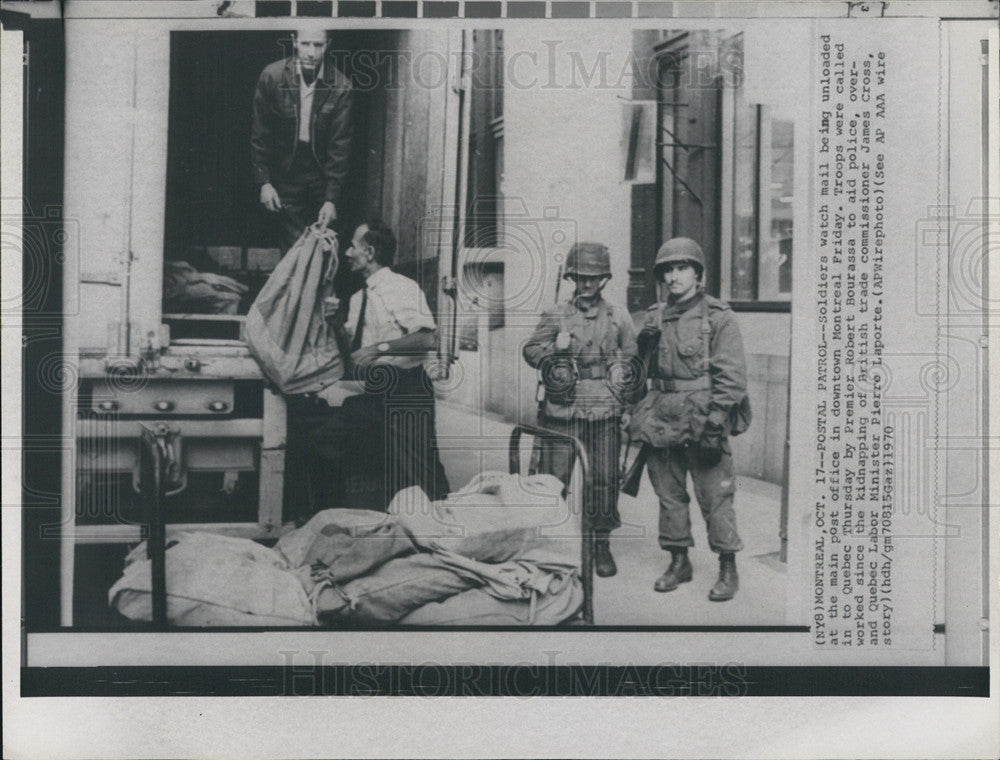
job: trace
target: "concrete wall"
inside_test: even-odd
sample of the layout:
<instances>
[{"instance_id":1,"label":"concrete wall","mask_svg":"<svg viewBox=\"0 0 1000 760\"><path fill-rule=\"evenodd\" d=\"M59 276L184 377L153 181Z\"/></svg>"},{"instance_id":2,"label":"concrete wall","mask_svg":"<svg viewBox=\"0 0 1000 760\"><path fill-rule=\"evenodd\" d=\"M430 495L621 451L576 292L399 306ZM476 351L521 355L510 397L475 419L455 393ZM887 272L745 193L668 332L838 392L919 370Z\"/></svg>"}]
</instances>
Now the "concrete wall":
<instances>
[{"instance_id":1,"label":"concrete wall","mask_svg":"<svg viewBox=\"0 0 1000 760\"><path fill-rule=\"evenodd\" d=\"M791 314L786 314L742 312L738 314L748 366L748 393L750 397L753 419L750 429L732 441L738 473L772 482L783 480L789 381L789 354L791 327Z\"/></svg>"}]
</instances>

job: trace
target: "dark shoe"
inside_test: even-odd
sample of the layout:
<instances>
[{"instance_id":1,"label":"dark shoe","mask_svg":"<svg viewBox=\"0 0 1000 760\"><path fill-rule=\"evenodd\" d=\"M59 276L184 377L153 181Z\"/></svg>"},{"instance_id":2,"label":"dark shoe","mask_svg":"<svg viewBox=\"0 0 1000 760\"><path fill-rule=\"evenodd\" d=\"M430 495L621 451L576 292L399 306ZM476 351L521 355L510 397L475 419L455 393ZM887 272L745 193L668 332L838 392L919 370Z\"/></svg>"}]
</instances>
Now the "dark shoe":
<instances>
[{"instance_id":1,"label":"dark shoe","mask_svg":"<svg viewBox=\"0 0 1000 760\"><path fill-rule=\"evenodd\" d=\"M720 568L718 580L709 592L709 600L714 601L728 601L734 597L739 587L735 558L733 554L722 554L720 558Z\"/></svg>"},{"instance_id":2,"label":"dark shoe","mask_svg":"<svg viewBox=\"0 0 1000 760\"><path fill-rule=\"evenodd\" d=\"M607 577L614 576L617 572L617 567L614 559L610 551L609 541L598 539L595 544L595 551L594 562L596 575L600 577Z\"/></svg>"},{"instance_id":3,"label":"dark shoe","mask_svg":"<svg viewBox=\"0 0 1000 760\"><path fill-rule=\"evenodd\" d=\"M658 592L667 592L675 590L681 583L690 582L693 574L692 567L686 553L673 553L671 564L666 572L657 579L654 585L654 590Z\"/></svg>"}]
</instances>

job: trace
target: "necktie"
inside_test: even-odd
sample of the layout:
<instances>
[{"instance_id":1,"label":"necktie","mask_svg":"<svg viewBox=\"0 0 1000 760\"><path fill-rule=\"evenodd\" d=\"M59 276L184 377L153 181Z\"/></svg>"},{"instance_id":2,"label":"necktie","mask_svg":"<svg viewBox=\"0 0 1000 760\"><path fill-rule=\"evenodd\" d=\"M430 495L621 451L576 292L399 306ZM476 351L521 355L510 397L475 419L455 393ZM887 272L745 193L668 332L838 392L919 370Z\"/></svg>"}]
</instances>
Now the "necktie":
<instances>
[{"instance_id":1,"label":"necktie","mask_svg":"<svg viewBox=\"0 0 1000 760\"><path fill-rule=\"evenodd\" d=\"M364 288L359 316L357 324L351 344L351 351L356 351L361 348L368 295L367 287Z\"/></svg>"}]
</instances>

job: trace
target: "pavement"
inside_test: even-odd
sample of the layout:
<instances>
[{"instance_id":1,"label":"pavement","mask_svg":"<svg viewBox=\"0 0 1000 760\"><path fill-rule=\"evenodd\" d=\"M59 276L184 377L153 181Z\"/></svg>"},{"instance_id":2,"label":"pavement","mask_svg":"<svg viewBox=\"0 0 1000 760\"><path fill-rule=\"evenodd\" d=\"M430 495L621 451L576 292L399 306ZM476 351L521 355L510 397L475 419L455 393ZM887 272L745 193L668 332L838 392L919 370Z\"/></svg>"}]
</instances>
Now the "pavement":
<instances>
[{"instance_id":1,"label":"pavement","mask_svg":"<svg viewBox=\"0 0 1000 760\"><path fill-rule=\"evenodd\" d=\"M692 581L667 594L653 591L653 583L669 564L670 554L660 549L657 542L658 501L646 476L635 499L622 494L618 505L623 525L611 535L611 550L618 566L618 574L610 578L595 578L594 600L595 624L614 626L717 626L784 625L787 590L787 565L779 560L780 486L738 475L736 501L737 525L746 548L736 556L741 588L735 598L727 602L709 602L707 595L718 573L717 556L708 550L705 526L695 502L691 504L695 546L688 552L695 573ZM507 445L513 425L494 415L480 414L466 408L439 401L437 409L438 441L452 490L456 490L484 469L507 471Z\"/></svg>"}]
</instances>

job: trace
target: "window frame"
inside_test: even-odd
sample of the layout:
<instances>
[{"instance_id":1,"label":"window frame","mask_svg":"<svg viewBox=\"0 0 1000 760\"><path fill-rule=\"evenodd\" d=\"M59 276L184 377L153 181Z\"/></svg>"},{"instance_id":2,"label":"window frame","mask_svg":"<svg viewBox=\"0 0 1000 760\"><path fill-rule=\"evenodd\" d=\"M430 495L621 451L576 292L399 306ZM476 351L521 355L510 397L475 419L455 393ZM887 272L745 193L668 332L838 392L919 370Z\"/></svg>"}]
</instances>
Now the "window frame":
<instances>
[{"instance_id":1,"label":"window frame","mask_svg":"<svg viewBox=\"0 0 1000 760\"><path fill-rule=\"evenodd\" d=\"M742 85L723 88L720 118L724 143L729 142L729 148L722 151L720 185L721 191L720 206L722 223L720 233L720 293L734 311L787 313L791 311L791 291L786 294L767 292L765 298L760 298L762 289L761 274L761 255L770 232L772 199L770 190L771 174L773 123L776 119L772 107L762 104L747 104L754 108L755 130L753 181L755 190L754 261L754 298L733 298L733 250L735 231L735 203L737 175L736 151L739 147L736 140L737 104Z\"/></svg>"}]
</instances>

